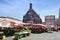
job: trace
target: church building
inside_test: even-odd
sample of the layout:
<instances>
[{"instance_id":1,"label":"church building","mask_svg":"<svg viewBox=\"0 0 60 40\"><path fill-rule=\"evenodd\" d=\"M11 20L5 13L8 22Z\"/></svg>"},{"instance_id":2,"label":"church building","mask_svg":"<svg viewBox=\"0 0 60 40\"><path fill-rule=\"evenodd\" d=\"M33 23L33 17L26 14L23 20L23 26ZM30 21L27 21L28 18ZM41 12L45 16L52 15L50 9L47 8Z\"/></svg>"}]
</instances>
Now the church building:
<instances>
[{"instance_id":1,"label":"church building","mask_svg":"<svg viewBox=\"0 0 60 40\"><path fill-rule=\"evenodd\" d=\"M23 22L25 23L29 23L40 24L42 23L42 21L38 14L34 11L32 7L32 3L30 3L30 7L26 14L23 16Z\"/></svg>"}]
</instances>

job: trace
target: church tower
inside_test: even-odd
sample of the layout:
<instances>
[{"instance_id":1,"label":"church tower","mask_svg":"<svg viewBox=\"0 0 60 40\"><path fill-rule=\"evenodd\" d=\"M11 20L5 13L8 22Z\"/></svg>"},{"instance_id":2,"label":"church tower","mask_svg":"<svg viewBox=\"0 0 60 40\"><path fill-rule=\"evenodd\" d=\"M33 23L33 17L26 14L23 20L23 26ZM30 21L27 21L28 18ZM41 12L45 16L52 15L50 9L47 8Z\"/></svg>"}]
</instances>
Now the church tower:
<instances>
[{"instance_id":1,"label":"church tower","mask_svg":"<svg viewBox=\"0 0 60 40\"><path fill-rule=\"evenodd\" d=\"M23 22L25 23L29 23L40 24L42 23L42 21L38 14L34 11L32 7L32 3L30 3L30 7L26 14L23 16Z\"/></svg>"}]
</instances>

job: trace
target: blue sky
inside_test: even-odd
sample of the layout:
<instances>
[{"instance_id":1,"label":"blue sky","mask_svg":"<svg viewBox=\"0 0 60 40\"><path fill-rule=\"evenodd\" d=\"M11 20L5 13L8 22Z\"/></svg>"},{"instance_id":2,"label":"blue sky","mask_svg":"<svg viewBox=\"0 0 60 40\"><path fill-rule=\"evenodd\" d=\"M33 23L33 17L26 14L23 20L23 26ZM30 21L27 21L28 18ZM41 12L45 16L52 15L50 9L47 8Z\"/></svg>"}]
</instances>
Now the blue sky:
<instances>
[{"instance_id":1,"label":"blue sky","mask_svg":"<svg viewBox=\"0 0 60 40\"><path fill-rule=\"evenodd\" d=\"M15 18L22 20L23 18L23 17L29 9L29 7L30 1L33 5L33 8L36 12L41 18L44 22L45 18L45 16L48 15L55 15L56 18L58 18L59 14L60 2L60 0L0 0L0 16L7 16Z\"/></svg>"}]
</instances>

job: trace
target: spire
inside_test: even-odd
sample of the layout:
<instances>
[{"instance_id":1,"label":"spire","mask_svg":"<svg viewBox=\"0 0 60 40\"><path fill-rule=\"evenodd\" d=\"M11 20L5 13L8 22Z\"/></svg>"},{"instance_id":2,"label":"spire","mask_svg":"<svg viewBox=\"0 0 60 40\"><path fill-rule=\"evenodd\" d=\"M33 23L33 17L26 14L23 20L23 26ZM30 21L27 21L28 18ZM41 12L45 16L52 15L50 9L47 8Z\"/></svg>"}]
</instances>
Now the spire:
<instances>
[{"instance_id":1,"label":"spire","mask_svg":"<svg viewBox=\"0 0 60 40\"><path fill-rule=\"evenodd\" d=\"M32 9L32 3L30 3L30 9Z\"/></svg>"},{"instance_id":2,"label":"spire","mask_svg":"<svg viewBox=\"0 0 60 40\"><path fill-rule=\"evenodd\" d=\"M60 7L59 9L59 20L60 18Z\"/></svg>"}]
</instances>

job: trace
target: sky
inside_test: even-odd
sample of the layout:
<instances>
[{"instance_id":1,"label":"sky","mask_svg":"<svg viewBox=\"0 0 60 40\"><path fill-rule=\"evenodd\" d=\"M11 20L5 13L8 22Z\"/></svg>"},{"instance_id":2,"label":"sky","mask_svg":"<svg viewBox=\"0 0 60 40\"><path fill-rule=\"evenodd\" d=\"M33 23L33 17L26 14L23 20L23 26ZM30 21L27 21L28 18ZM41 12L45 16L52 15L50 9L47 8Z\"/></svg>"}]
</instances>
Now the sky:
<instances>
[{"instance_id":1,"label":"sky","mask_svg":"<svg viewBox=\"0 0 60 40\"><path fill-rule=\"evenodd\" d=\"M32 3L33 8L38 15L39 15L43 22L45 21L45 16L50 15L55 15L56 18L60 17L59 16L59 12L60 4L60 0L0 0L0 16L12 17L18 19L23 20L23 16L26 14L29 9L29 7L30 5L28 4Z\"/></svg>"}]
</instances>

